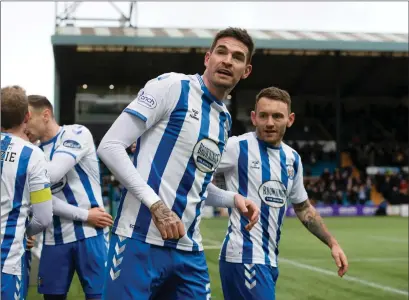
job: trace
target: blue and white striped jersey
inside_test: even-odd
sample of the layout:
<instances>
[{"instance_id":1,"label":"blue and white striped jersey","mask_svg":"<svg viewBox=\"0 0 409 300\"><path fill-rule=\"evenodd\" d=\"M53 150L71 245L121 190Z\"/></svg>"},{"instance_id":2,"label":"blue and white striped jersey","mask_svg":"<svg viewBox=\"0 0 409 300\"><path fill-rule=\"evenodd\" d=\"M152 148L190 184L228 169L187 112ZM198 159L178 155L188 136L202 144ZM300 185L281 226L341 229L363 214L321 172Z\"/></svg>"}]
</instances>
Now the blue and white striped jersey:
<instances>
[{"instance_id":1,"label":"blue and white striped jersey","mask_svg":"<svg viewBox=\"0 0 409 300\"><path fill-rule=\"evenodd\" d=\"M45 152L47 160L51 161L56 153L62 153L66 155L70 155L76 160L76 165L70 170L64 176L59 182L53 183L51 187L53 195L62 200L66 201L70 204L85 209L89 209L95 207L103 207L102 194L100 180L99 162L97 156L92 134L87 128L81 125L66 125L61 127L57 135L50 140L40 144L40 148ZM53 224L46 229L44 240L45 245L53 245L64 244L91 237L101 234L108 229L97 229L85 222L69 220L53 215Z\"/></svg>"},{"instance_id":2,"label":"blue and white striped jersey","mask_svg":"<svg viewBox=\"0 0 409 300\"><path fill-rule=\"evenodd\" d=\"M217 171L224 174L227 190L237 192L253 201L260 207L261 213L259 221L250 232L245 230L246 220L237 209L229 209L229 223L227 233L220 254L220 260L234 263L263 264L277 266L278 249L283 221L289 202L298 203L305 201L308 197L303 182L303 170L300 156L290 147L282 142L280 147L274 147L267 143L258 139L254 131L237 137L230 137L222 161Z\"/></svg>"},{"instance_id":3,"label":"blue and white striped jersey","mask_svg":"<svg viewBox=\"0 0 409 300\"><path fill-rule=\"evenodd\" d=\"M30 193L42 190L50 186L50 180L46 168L46 162L44 154L39 148L24 140L19 137L5 133L1 133L1 271L8 274L21 275L22 268L21 267L22 259L25 249L25 236L30 204Z\"/></svg>"},{"instance_id":4,"label":"blue and white striped jersey","mask_svg":"<svg viewBox=\"0 0 409 300\"><path fill-rule=\"evenodd\" d=\"M137 141L134 162L135 167L142 177L165 204L175 212L181 219L186 229L186 235L178 240L172 240L164 241L152 220L150 211L141 201L125 190L122 196L113 230L116 234L140 240L152 244L188 251L203 251L201 234L199 229L200 217L207 194L207 186L211 181L214 171L219 164L231 126L231 117L223 103L210 94L200 75L189 75L174 73L169 73L148 81L137 97L124 111L137 117L144 121L146 125L146 131ZM124 128L125 131L133 128Z\"/></svg>"}]
</instances>

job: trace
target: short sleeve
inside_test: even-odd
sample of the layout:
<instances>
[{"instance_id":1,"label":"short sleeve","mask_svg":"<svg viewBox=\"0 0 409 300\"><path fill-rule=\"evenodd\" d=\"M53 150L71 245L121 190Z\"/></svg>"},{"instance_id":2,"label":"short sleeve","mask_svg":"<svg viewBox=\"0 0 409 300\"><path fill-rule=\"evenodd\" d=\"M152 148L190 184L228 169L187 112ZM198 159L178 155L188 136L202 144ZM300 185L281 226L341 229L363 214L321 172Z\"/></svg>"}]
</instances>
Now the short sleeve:
<instances>
[{"instance_id":1,"label":"short sleeve","mask_svg":"<svg viewBox=\"0 0 409 300\"><path fill-rule=\"evenodd\" d=\"M222 158L220 163L216 171L218 173L223 173L227 172L231 170L236 166L237 166L238 156L239 149L237 148L239 147L238 138L234 136L228 139L226 147L223 154L222 153Z\"/></svg>"},{"instance_id":2,"label":"short sleeve","mask_svg":"<svg viewBox=\"0 0 409 300\"><path fill-rule=\"evenodd\" d=\"M300 156L294 151L293 150L294 158L295 158L293 166L295 174L294 179L293 185L290 193L289 196L291 203L295 204L303 202L308 199L308 195L305 189L303 179L303 168Z\"/></svg>"},{"instance_id":3,"label":"short sleeve","mask_svg":"<svg viewBox=\"0 0 409 300\"><path fill-rule=\"evenodd\" d=\"M28 175L28 179L29 193L41 190L50 187L50 178L46 166L47 161L44 153L39 149L34 149L33 153L30 159Z\"/></svg>"},{"instance_id":4,"label":"short sleeve","mask_svg":"<svg viewBox=\"0 0 409 300\"><path fill-rule=\"evenodd\" d=\"M165 74L147 82L145 86L139 92L135 100L134 100L125 108L124 112L128 113L144 121L147 129L156 123L169 111L173 108L177 100L179 99L181 91L181 80L175 75L169 74Z\"/></svg>"},{"instance_id":5,"label":"short sleeve","mask_svg":"<svg viewBox=\"0 0 409 300\"><path fill-rule=\"evenodd\" d=\"M60 139L61 139L54 153L64 153L71 156L75 159L77 163L89 152L90 147L94 147L92 135L89 130L85 127L81 125L75 125L64 127L64 131L61 135Z\"/></svg>"}]
</instances>

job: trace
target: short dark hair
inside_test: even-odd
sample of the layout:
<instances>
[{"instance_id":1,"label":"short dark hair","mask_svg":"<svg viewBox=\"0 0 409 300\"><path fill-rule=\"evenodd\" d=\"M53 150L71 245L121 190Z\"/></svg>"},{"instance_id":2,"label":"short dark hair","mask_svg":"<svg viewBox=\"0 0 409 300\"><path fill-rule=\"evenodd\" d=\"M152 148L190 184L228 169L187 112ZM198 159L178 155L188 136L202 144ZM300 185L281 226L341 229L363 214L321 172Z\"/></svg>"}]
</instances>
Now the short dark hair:
<instances>
[{"instance_id":1,"label":"short dark hair","mask_svg":"<svg viewBox=\"0 0 409 300\"><path fill-rule=\"evenodd\" d=\"M255 109L257 108L257 104L260 99L264 97L270 99L283 102L287 104L289 112L291 113L291 98L288 92L284 90L280 89L276 87L270 87L262 89L257 95L256 98Z\"/></svg>"},{"instance_id":2,"label":"short dark hair","mask_svg":"<svg viewBox=\"0 0 409 300\"><path fill-rule=\"evenodd\" d=\"M250 63L253 55L254 53L254 43L252 38L245 29L238 28L234 27L229 27L227 28L222 30L217 33L213 40L210 50L213 51L218 41L219 40L223 38L230 37L236 39L244 44L248 49L248 53L247 62Z\"/></svg>"},{"instance_id":3,"label":"short dark hair","mask_svg":"<svg viewBox=\"0 0 409 300\"><path fill-rule=\"evenodd\" d=\"M28 98L28 104L34 108L36 110L44 109L48 109L51 111L51 115L54 116L53 111L53 107L51 103L45 96L37 95L29 95Z\"/></svg>"},{"instance_id":4,"label":"short dark hair","mask_svg":"<svg viewBox=\"0 0 409 300\"><path fill-rule=\"evenodd\" d=\"M5 87L1 89L1 127L7 130L21 125L23 123L26 116L28 112L28 104L26 92L22 87L16 85L12 86Z\"/></svg>"}]
</instances>

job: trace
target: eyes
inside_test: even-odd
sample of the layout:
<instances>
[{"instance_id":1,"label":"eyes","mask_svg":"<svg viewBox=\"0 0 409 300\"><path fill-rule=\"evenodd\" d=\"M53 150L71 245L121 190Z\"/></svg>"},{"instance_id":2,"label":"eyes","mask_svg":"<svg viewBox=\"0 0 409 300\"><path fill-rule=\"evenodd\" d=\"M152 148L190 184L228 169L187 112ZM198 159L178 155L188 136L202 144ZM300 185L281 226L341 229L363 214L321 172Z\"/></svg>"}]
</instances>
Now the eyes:
<instances>
[{"instance_id":1,"label":"eyes","mask_svg":"<svg viewBox=\"0 0 409 300\"><path fill-rule=\"evenodd\" d=\"M271 117L276 120L280 120L284 118L284 115L280 113L273 113L272 112ZM264 119L268 119L269 115L268 113L264 112L259 112L258 115L259 118Z\"/></svg>"},{"instance_id":2,"label":"eyes","mask_svg":"<svg viewBox=\"0 0 409 300\"><path fill-rule=\"evenodd\" d=\"M240 52L233 52L232 54L232 58L237 61L242 62L246 61L245 60L245 56L244 53ZM216 54L221 55L228 55L229 53L228 49L224 47L220 47L216 49Z\"/></svg>"}]
</instances>

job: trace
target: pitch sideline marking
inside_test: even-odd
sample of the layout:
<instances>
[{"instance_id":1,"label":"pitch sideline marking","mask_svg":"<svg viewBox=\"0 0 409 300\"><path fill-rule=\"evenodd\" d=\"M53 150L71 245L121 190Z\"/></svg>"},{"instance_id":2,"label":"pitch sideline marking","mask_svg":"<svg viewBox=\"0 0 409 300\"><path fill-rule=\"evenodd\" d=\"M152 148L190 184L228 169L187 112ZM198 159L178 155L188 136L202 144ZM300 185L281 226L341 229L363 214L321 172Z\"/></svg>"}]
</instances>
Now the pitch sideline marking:
<instances>
[{"instance_id":1,"label":"pitch sideline marking","mask_svg":"<svg viewBox=\"0 0 409 300\"><path fill-rule=\"evenodd\" d=\"M409 292L405 290L398 289L368 281L351 276L345 275L342 279L353 282L379 289L385 291L393 293L402 295L409 296ZM279 258L279 262L287 263L296 267L305 269L332 276L338 277L338 274L335 272L316 267L306 264L301 263L291 260L283 258ZM209 246L204 248L205 250L220 249L220 246Z\"/></svg>"}]
</instances>

